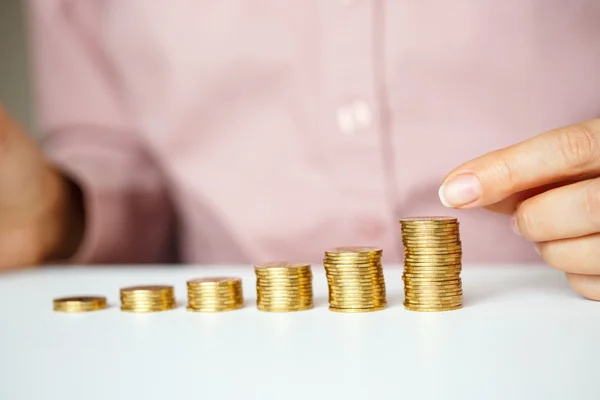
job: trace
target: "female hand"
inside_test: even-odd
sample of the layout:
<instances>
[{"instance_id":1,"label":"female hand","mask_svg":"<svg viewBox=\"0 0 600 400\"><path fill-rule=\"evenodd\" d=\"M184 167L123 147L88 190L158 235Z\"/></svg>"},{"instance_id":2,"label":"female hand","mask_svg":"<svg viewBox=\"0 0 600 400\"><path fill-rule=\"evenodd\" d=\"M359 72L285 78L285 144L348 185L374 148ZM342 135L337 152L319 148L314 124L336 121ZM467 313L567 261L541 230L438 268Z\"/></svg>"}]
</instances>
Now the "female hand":
<instances>
[{"instance_id":1,"label":"female hand","mask_svg":"<svg viewBox=\"0 0 600 400\"><path fill-rule=\"evenodd\" d=\"M33 266L54 258L66 258L74 252L82 234L82 226L81 207L77 201L79 194L63 176L46 161L36 143L16 122L7 112L0 107L0 270Z\"/></svg>"},{"instance_id":2,"label":"female hand","mask_svg":"<svg viewBox=\"0 0 600 400\"><path fill-rule=\"evenodd\" d=\"M448 174L440 188L440 199L445 206L460 209L484 208L513 215L512 221L514 230L533 243L546 263L565 272L573 289L588 299L600 300L600 118L548 132L512 146L492 152L463 164Z\"/></svg>"}]
</instances>

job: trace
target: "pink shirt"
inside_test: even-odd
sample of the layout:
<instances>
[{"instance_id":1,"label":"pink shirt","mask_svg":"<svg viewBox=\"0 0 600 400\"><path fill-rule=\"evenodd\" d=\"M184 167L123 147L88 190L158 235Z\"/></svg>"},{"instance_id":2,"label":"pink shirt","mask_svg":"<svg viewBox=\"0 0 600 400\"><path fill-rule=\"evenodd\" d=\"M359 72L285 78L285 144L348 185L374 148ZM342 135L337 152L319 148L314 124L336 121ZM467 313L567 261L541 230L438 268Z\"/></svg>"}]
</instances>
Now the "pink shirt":
<instances>
[{"instance_id":1,"label":"pink shirt","mask_svg":"<svg viewBox=\"0 0 600 400\"><path fill-rule=\"evenodd\" d=\"M30 0L40 125L47 155L80 181L85 193L89 225L77 262L172 262L175 248L181 261L191 263L249 262L280 259L319 262L326 247L341 245L382 245L387 262L398 262L402 251L398 219L409 214L454 215L460 218L465 261L494 261L537 260L531 245L511 233L507 218L482 211L456 211L443 208L436 193L445 173L466 160L553 128L598 117L600 110L600 4L597 0L552 1L548 0L458 1L387 0L193 1L126 0Z\"/></svg>"}]
</instances>

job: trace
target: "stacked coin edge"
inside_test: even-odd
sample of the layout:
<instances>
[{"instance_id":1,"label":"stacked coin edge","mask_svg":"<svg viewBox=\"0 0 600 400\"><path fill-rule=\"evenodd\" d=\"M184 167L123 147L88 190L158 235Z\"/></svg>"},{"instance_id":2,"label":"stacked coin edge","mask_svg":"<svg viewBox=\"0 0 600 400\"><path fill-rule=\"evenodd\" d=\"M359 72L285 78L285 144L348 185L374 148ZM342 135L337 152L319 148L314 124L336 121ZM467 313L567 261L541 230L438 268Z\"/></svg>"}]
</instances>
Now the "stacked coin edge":
<instances>
[{"instance_id":1,"label":"stacked coin edge","mask_svg":"<svg viewBox=\"0 0 600 400\"><path fill-rule=\"evenodd\" d=\"M307 263L283 262L269 262L254 265L256 280L256 304L259 311L268 312L294 312L308 310L314 308L313 283L313 277L311 264Z\"/></svg>"},{"instance_id":2,"label":"stacked coin edge","mask_svg":"<svg viewBox=\"0 0 600 400\"><path fill-rule=\"evenodd\" d=\"M404 306L409 311L433 312L449 311L462 308L462 282L460 276L462 268L462 249L459 230L459 222L455 217L416 217L404 218L400 220L403 244L405 249L403 278L405 295Z\"/></svg>"},{"instance_id":3,"label":"stacked coin edge","mask_svg":"<svg viewBox=\"0 0 600 400\"><path fill-rule=\"evenodd\" d=\"M328 285L329 310L334 312L353 313L380 311L387 307L387 301L386 288L381 259L383 252L381 248L366 246L345 246L332 248L326 251L323 262Z\"/></svg>"},{"instance_id":4,"label":"stacked coin edge","mask_svg":"<svg viewBox=\"0 0 600 400\"><path fill-rule=\"evenodd\" d=\"M242 284L241 279L236 277L210 277L204 278L191 279L187 281L188 297L188 301L187 310L194 312L220 312L237 310L243 307L244 303Z\"/></svg>"},{"instance_id":5,"label":"stacked coin edge","mask_svg":"<svg viewBox=\"0 0 600 400\"><path fill-rule=\"evenodd\" d=\"M174 290L173 286L165 285L145 285L141 286L133 286L120 289L121 307L121 311L138 313L157 312L170 310L176 308L176 300L174 294Z\"/></svg>"}]
</instances>

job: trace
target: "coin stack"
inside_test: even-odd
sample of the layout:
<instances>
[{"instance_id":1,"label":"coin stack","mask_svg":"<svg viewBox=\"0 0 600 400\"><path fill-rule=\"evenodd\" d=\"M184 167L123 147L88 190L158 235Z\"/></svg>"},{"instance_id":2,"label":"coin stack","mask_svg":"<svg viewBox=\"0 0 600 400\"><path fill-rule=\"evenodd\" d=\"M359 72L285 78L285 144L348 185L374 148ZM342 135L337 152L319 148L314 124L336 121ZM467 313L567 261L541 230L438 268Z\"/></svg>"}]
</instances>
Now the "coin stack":
<instances>
[{"instance_id":1,"label":"coin stack","mask_svg":"<svg viewBox=\"0 0 600 400\"><path fill-rule=\"evenodd\" d=\"M172 309L176 307L176 301L174 295L174 288L171 286L161 286L139 286L123 288L120 290L121 306L122 311L139 313L164 311Z\"/></svg>"},{"instance_id":2,"label":"coin stack","mask_svg":"<svg viewBox=\"0 0 600 400\"><path fill-rule=\"evenodd\" d=\"M257 280L256 286L257 294L257 307L260 311L271 312L289 312L307 310L313 308L312 272L310 264L285 262L272 262L268 263L255 265L255 272Z\"/></svg>"},{"instance_id":3,"label":"coin stack","mask_svg":"<svg viewBox=\"0 0 600 400\"><path fill-rule=\"evenodd\" d=\"M209 277L207 278L200 278L187 281L188 297L188 303L187 310L197 312L219 312L236 310L242 307L244 302L242 288L242 282L240 278L228 277Z\"/></svg>"},{"instance_id":4,"label":"coin stack","mask_svg":"<svg viewBox=\"0 0 600 400\"><path fill-rule=\"evenodd\" d=\"M330 310L338 312L366 312L382 310L387 306L386 290L381 259L383 250L375 247L336 247L325 252L324 265L328 282Z\"/></svg>"},{"instance_id":5,"label":"coin stack","mask_svg":"<svg viewBox=\"0 0 600 400\"><path fill-rule=\"evenodd\" d=\"M78 297L69 297L54 299L53 302L53 307L54 311L71 313L95 311L105 309L107 306L107 302L106 297L100 296L80 296Z\"/></svg>"},{"instance_id":6,"label":"coin stack","mask_svg":"<svg viewBox=\"0 0 600 400\"><path fill-rule=\"evenodd\" d=\"M454 310L462 307L462 284L460 276L462 265L462 250L459 232L459 224L457 219L452 217L411 217L400 220L405 255L403 276L405 295L404 307L412 311L429 311L434 312Z\"/></svg>"}]
</instances>

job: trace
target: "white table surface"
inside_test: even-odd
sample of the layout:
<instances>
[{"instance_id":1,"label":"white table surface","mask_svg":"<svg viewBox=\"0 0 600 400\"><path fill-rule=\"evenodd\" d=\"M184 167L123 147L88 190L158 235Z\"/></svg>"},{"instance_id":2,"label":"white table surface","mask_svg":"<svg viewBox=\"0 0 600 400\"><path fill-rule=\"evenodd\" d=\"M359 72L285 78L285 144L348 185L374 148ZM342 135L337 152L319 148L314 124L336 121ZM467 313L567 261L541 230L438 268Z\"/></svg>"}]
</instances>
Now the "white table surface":
<instances>
[{"instance_id":1,"label":"white table surface","mask_svg":"<svg viewBox=\"0 0 600 400\"><path fill-rule=\"evenodd\" d=\"M466 265L462 274L465 306L460 310L442 313L417 313L404 310L400 267L384 267L390 306L382 312L358 314L339 314L327 310L327 286L321 266L314 269L316 309L295 313L262 313L255 308L255 282L252 267L166 267L56 268L0 275L0 400L227 399L478 399L523 399L600 400L600 303L584 300L570 290L563 274L541 265ZM190 313L184 309L186 278L224 274L244 277L245 309L219 314ZM176 310L145 315L120 312L118 305L119 287L152 283L174 284L180 305ZM80 294L105 294L112 306L109 310L83 314L65 314L52 312L52 298Z\"/></svg>"}]
</instances>

